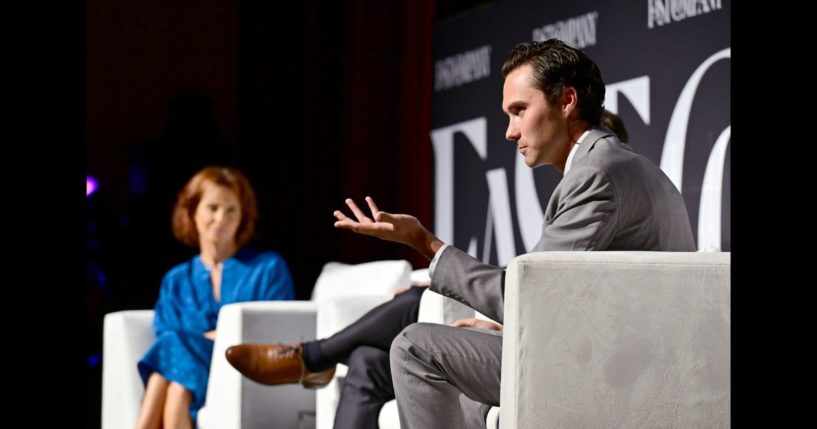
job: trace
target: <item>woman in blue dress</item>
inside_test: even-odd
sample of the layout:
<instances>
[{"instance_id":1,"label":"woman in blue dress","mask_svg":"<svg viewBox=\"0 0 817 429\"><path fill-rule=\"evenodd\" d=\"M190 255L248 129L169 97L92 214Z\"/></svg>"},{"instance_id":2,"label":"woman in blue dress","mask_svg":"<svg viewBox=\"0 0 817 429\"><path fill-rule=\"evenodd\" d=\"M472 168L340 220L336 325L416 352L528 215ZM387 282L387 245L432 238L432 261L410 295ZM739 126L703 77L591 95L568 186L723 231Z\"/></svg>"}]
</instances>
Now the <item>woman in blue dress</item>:
<instances>
[{"instance_id":1,"label":"woman in blue dress","mask_svg":"<svg viewBox=\"0 0 817 429\"><path fill-rule=\"evenodd\" d=\"M164 277L155 307L154 328L157 339L138 363L138 370L146 387L136 428L194 428L197 412L204 404L218 312L223 305L241 301L294 299L292 280L285 262L277 253L254 251L243 247L252 236L257 215L257 201L249 182L242 173L232 168L206 167L191 178L178 195L173 214L173 235L185 244L199 247L200 254L172 268Z\"/></svg>"}]
</instances>

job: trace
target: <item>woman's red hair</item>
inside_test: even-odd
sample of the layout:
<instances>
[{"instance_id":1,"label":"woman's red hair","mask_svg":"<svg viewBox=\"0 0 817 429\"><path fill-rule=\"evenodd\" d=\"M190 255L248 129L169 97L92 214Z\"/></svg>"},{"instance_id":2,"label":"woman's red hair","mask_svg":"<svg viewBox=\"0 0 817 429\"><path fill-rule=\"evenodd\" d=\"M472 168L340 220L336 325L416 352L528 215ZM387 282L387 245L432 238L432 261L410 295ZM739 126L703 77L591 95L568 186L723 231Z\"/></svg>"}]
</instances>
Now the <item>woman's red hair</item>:
<instances>
[{"instance_id":1,"label":"woman's red hair","mask_svg":"<svg viewBox=\"0 0 817 429\"><path fill-rule=\"evenodd\" d=\"M258 217L258 210L256 197L248 179L237 169L226 167L210 166L202 169L192 177L178 194L173 212L172 221L173 235L180 241L188 246L195 247L199 246L199 238L194 219L195 213L207 184L213 184L225 187L233 191L237 195L240 202L242 218L235 236L235 243L238 248L243 247L253 235L255 230L255 223Z\"/></svg>"}]
</instances>

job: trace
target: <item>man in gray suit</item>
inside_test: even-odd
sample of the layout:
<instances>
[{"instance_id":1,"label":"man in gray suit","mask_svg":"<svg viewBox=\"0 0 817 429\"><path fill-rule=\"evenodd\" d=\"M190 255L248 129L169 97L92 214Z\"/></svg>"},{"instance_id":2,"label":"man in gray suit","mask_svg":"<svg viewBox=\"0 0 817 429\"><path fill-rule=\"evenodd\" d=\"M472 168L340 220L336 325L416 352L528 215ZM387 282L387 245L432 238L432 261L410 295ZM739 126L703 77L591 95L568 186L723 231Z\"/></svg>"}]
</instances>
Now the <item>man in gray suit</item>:
<instances>
[{"instance_id":1,"label":"man in gray suit","mask_svg":"<svg viewBox=\"0 0 817 429\"><path fill-rule=\"evenodd\" d=\"M656 165L624 144L608 129L600 124L605 90L599 69L587 55L553 38L545 42L522 43L513 49L502 68L504 82L502 107L510 119L505 138L515 143L529 168L550 164L565 175L548 202L540 240L532 251L644 250L649 251L694 251L694 243L684 202L678 190ZM482 427L489 407L499 405L501 354L501 325L472 320L450 326L418 323L408 326L393 341L390 354L392 374L402 429ZM356 220L336 211L336 227L409 245L431 260L431 290L456 299L502 324L504 269L485 264L456 248L445 244L431 233L413 216L381 212L372 199L366 197L372 216L368 216L350 200L346 201Z\"/></svg>"}]
</instances>

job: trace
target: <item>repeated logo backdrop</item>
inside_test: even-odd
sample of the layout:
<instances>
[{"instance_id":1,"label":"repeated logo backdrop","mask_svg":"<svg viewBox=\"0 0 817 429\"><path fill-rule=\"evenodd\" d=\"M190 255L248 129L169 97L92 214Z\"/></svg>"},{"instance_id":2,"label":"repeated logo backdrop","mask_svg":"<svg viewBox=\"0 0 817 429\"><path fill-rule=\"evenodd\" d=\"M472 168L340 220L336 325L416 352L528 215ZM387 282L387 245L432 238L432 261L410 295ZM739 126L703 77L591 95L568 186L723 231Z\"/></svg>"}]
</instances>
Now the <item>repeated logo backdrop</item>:
<instances>
[{"instance_id":1,"label":"repeated logo backdrop","mask_svg":"<svg viewBox=\"0 0 817 429\"><path fill-rule=\"evenodd\" d=\"M514 144L504 139L508 119L501 109L503 79L500 70L507 53L519 42L557 37L587 52L598 64L607 87L605 106L623 119L633 149L657 163L683 193L698 249L730 251L731 33L729 1L684 0L655 0L623 2L506 0L437 24L434 35L434 87L431 141L434 155L434 230L440 238L491 264L506 265L511 258L532 248L540 236L544 208L562 175L549 165L532 170L525 165Z\"/></svg>"}]
</instances>

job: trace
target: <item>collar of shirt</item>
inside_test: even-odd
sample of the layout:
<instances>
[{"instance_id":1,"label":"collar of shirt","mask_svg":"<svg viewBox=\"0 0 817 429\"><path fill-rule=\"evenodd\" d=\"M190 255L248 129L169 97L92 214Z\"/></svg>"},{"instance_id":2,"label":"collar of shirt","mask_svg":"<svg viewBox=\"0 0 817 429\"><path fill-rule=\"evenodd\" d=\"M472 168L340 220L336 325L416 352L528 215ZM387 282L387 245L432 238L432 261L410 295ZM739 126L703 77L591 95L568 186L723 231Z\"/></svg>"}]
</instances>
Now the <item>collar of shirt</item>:
<instances>
[{"instance_id":1,"label":"collar of shirt","mask_svg":"<svg viewBox=\"0 0 817 429\"><path fill-rule=\"evenodd\" d=\"M567 174L572 164L572 160L574 155L578 148L580 143L584 140L593 128L591 127L586 130L579 138L575 144L573 145L566 161L564 172L563 174Z\"/></svg>"}]
</instances>

